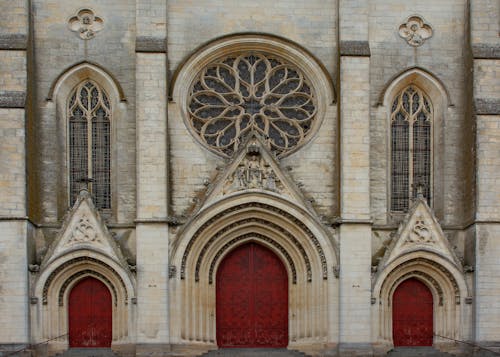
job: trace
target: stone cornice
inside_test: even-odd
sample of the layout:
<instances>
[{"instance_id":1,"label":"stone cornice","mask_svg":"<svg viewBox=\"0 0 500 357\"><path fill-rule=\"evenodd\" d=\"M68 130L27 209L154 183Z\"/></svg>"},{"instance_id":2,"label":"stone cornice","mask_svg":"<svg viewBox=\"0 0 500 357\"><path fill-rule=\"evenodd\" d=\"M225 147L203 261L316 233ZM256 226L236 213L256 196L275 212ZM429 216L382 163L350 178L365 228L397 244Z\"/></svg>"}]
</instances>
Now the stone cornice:
<instances>
[{"instance_id":1,"label":"stone cornice","mask_svg":"<svg viewBox=\"0 0 500 357\"><path fill-rule=\"evenodd\" d=\"M500 45L488 44L477 44L472 46L472 51L474 59L491 59L496 60L500 59Z\"/></svg>"},{"instance_id":2,"label":"stone cornice","mask_svg":"<svg viewBox=\"0 0 500 357\"><path fill-rule=\"evenodd\" d=\"M340 41L340 56L366 57L370 57L371 53L369 43L368 41Z\"/></svg>"},{"instance_id":3,"label":"stone cornice","mask_svg":"<svg viewBox=\"0 0 500 357\"><path fill-rule=\"evenodd\" d=\"M24 34L15 34L17 33L12 34L0 33L0 50L26 50L27 48L28 37Z\"/></svg>"},{"instance_id":4,"label":"stone cornice","mask_svg":"<svg viewBox=\"0 0 500 357\"><path fill-rule=\"evenodd\" d=\"M0 89L0 108L24 108L25 106L26 93L23 91L1 91Z\"/></svg>"},{"instance_id":5,"label":"stone cornice","mask_svg":"<svg viewBox=\"0 0 500 357\"><path fill-rule=\"evenodd\" d=\"M475 100L475 104L476 114L479 115L500 115L500 99L488 99L478 98Z\"/></svg>"},{"instance_id":6,"label":"stone cornice","mask_svg":"<svg viewBox=\"0 0 500 357\"><path fill-rule=\"evenodd\" d=\"M136 38L136 45L135 50L136 52L157 53L167 53L166 38L152 37L142 36Z\"/></svg>"}]
</instances>

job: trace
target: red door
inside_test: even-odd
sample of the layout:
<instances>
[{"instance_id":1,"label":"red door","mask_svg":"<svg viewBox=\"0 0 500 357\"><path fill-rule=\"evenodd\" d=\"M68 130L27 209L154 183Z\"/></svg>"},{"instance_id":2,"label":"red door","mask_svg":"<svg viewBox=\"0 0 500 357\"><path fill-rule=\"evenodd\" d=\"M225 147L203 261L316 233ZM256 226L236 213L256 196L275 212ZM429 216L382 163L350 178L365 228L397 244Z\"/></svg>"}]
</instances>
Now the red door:
<instances>
[{"instance_id":1,"label":"red door","mask_svg":"<svg viewBox=\"0 0 500 357\"><path fill-rule=\"evenodd\" d=\"M431 291L423 283L416 279L412 278L405 281L398 286L393 296L393 332L394 346L432 346L433 340L433 300Z\"/></svg>"},{"instance_id":2,"label":"red door","mask_svg":"<svg viewBox=\"0 0 500 357\"><path fill-rule=\"evenodd\" d=\"M288 343L288 279L286 270L279 258L269 250L255 243L251 243L237 248L224 259L217 272L216 284L216 304L217 342L219 347L286 347Z\"/></svg>"},{"instance_id":3,"label":"red door","mask_svg":"<svg viewBox=\"0 0 500 357\"><path fill-rule=\"evenodd\" d=\"M111 308L112 304L109 290L102 282L96 279L88 277L83 279L73 287L70 293L69 300L69 341L70 347L110 347L112 338L112 315Z\"/></svg>"}]
</instances>

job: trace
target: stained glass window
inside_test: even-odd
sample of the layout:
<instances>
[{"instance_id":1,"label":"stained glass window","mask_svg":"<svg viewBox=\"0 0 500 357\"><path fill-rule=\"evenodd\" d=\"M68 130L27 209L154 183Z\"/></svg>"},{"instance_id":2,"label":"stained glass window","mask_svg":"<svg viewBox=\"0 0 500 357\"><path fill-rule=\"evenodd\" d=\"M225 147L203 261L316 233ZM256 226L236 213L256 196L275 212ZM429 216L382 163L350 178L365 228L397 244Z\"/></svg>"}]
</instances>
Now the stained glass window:
<instances>
[{"instance_id":1,"label":"stained glass window","mask_svg":"<svg viewBox=\"0 0 500 357\"><path fill-rule=\"evenodd\" d=\"M429 205L431 204L431 192L432 132L432 108L430 100L418 87L411 85L398 94L393 102L391 110L391 210L397 212L408 212L411 197L415 198L420 192L426 199Z\"/></svg>"},{"instance_id":2,"label":"stained glass window","mask_svg":"<svg viewBox=\"0 0 500 357\"><path fill-rule=\"evenodd\" d=\"M230 157L238 148L245 136L252 131L259 133L265 140L270 150L279 157L285 155L304 143L306 137L310 135L317 111L316 97L308 80L300 70L278 56L257 52L225 56L217 59L200 71L192 85L188 102L189 124L202 143L211 150L223 156Z\"/></svg>"},{"instance_id":3,"label":"stained glass window","mask_svg":"<svg viewBox=\"0 0 500 357\"><path fill-rule=\"evenodd\" d=\"M69 167L70 205L74 204L80 190L87 189L91 194L95 206L100 209L109 209L111 205L110 162L110 122L111 110L108 98L105 93L95 82L89 80L81 83L73 90L68 103L69 133Z\"/></svg>"}]
</instances>

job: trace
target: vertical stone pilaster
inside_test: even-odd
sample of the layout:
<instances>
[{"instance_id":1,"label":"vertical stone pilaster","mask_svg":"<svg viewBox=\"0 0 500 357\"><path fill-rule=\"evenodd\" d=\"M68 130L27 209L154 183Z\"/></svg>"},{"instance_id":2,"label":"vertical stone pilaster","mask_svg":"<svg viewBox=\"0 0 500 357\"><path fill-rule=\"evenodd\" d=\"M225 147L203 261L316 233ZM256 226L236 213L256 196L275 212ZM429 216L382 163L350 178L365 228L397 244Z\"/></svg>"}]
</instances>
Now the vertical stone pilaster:
<instances>
[{"instance_id":1,"label":"vertical stone pilaster","mask_svg":"<svg viewBox=\"0 0 500 357\"><path fill-rule=\"evenodd\" d=\"M136 49L136 104L137 146L137 287L138 295L137 310L137 356L164 356L169 350L169 331L168 246L167 203L168 199L167 164L167 82L166 27L166 1L140 0L136 2L136 22L137 26Z\"/></svg>"},{"instance_id":2,"label":"vertical stone pilaster","mask_svg":"<svg viewBox=\"0 0 500 357\"><path fill-rule=\"evenodd\" d=\"M500 192L498 183L500 182L500 117L500 85L498 79L500 75L500 40L498 36L498 15L500 8L498 1L490 0L476 0L470 2L470 12L471 41L473 60L473 95L476 123L476 212L475 235L475 268L474 291L475 296L474 331L476 343L498 349L498 342L500 338L500 304L498 303L500 294L500 266L499 262L500 250Z\"/></svg>"},{"instance_id":3,"label":"vertical stone pilaster","mask_svg":"<svg viewBox=\"0 0 500 357\"><path fill-rule=\"evenodd\" d=\"M340 317L339 356L356 355L352 353L371 354L371 314L370 310L371 282L370 268L371 264L370 186L369 167L369 91L370 52L368 41L368 1L348 1L340 0L339 5L340 84L340 145L341 181L340 185L341 195L340 200L341 212L340 241Z\"/></svg>"},{"instance_id":4,"label":"vertical stone pilaster","mask_svg":"<svg viewBox=\"0 0 500 357\"><path fill-rule=\"evenodd\" d=\"M0 62L2 63L0 73L0 350L15 350L23 347L30 342L29 328L28 283L27 215L26 174L26 106L28 72L27 67L28 62L29 2L25 0L8 0L0 2Z\"/></svg>"}]
</instances>

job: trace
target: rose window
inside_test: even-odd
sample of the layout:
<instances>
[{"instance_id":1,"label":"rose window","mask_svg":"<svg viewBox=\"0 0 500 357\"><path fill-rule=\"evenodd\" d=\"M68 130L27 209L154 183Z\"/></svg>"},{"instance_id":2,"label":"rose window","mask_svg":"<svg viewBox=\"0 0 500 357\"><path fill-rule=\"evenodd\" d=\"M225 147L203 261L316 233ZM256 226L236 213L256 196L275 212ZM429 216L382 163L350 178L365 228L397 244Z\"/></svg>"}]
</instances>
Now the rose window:
<instances>
[{"instance_id":1,"label":"rose window","mask_svg":"<svg viewBox=\"0 0 500 357\"><path fill-rule=\"evenodd\" d=\"M197 75L191 88L188 104L189 123L203 144L211 150L229 158L237 150L244 137L253 132L259 133L264 139L270 150L280 158L300 146L311 133L317 110L316 96L308 80L300 70L278 56L254 52L240 55L231 55L218 59L207 66Z\"/></svg>"}]
</instances>

